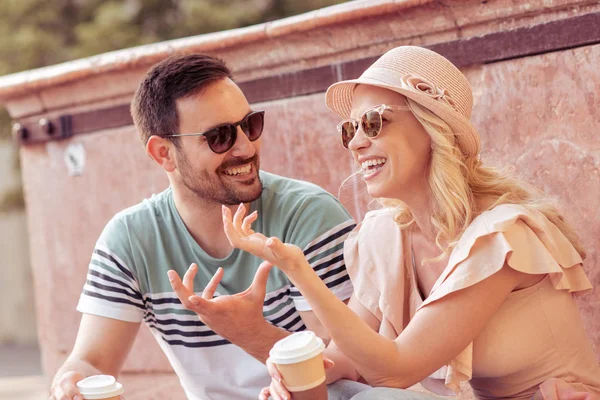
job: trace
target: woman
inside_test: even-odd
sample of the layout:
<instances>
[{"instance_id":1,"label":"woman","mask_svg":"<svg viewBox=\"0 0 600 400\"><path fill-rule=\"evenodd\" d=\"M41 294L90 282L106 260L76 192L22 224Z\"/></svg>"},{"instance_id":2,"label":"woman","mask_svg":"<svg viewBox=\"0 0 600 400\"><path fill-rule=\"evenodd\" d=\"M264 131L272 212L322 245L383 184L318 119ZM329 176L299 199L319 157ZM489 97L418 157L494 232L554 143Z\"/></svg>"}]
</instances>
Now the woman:
<instances>
[{"instance_id":1,"label":"woman","mask_svg":"<svg viewBox=\"0 0 600 400\"><path fill-rule=\"evenodd\" d=\"M254 232L249 228L256 215L246 216L243 207L233 216L224 208L224 226L231 244L254 254L283 270L301 291L333 340L325 355L336 364L328 370L328 383L342 378L363 379L373 386L394 389L375 389L359 394L358 398L408 398L405 389L419 382L436 394L456 394L461 382L469 381L477 398L554 399L590 399L600 396L600 369L572 297L592 289L582 267L584 252L575 233L550 202L523 183L482 165L479 159L479 137L469 121L473 98L467 79L445 58L427 49L408 46L390 50L367 69L359 79L332 84L326 95L327 106L344 119L339 126L344 147L348 148L361 169L370 195L382 201L386 208L368 214L345 243L345 260L356 290L348 307L335 298L310 267L300 249ZM290 398L274 365L269 365L273 383L261 393L261 397Z\"/></svg>"}]
</instances>

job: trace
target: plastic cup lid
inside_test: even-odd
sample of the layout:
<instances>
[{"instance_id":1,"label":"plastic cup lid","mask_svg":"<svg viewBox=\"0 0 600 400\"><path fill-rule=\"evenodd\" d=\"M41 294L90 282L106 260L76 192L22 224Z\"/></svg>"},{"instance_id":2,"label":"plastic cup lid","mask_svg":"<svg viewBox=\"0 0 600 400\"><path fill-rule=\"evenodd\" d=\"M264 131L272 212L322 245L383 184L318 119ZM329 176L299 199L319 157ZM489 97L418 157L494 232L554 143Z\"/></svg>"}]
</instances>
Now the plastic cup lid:
<instances>
[{"instance_id":1,"label":"plastic cup lid","mask_svg":"<svg viewBox=\"0 0 600 400\"><path fill-rule=\"evenodd\" d=\"M276 364L291 364L301 362L309 359L323 352L325 347L323 341L312 332L310 331L301 331L293 334L277 342L270 351L271 360Z\"/></svg>"},{"instance_id":2,"label":"plastic cup lid","mask_svg":"<svg viewBox=\"0 0 600 400\"><path fill-rule=\"evenodd\" d=\"M124 391L122 385L116 381L114 377L109 375L94 375L77 382L77 386L84 399L88 400L98 400L113 397L122 394Z\"/></svg>"}]
</instances>

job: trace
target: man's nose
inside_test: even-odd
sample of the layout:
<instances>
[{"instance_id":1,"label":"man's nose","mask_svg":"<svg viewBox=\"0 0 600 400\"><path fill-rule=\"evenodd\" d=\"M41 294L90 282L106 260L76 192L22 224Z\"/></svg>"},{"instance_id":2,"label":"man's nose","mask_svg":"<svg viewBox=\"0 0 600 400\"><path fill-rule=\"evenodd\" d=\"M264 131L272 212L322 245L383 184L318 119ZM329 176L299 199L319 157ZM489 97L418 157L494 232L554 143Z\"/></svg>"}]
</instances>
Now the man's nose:
<instances>
[{"instance_id":1,"label":"man's nose","mask_svg":"<svg viewBox=\"0 0 600 400\"><path fill-rule=\"evenodd\" d=\"M239 157L251 157L256 153L256 149L253 143L242 129L240 125L237 128L237 136L236 141L231 151L232 156Z\"/></svg>"}]
</instances>

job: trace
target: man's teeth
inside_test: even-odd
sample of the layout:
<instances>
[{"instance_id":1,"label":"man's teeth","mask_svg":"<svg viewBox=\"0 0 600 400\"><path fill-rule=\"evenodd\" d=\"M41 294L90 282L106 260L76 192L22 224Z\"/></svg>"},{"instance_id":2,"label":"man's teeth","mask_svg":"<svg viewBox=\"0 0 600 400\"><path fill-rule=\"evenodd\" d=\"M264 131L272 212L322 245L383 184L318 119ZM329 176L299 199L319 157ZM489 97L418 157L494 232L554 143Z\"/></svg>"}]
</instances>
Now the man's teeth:
<instances>
[{"instance_id":1,"label":"man's teeth","mask_svg":"<svg viewBox=\"0 0 600 400\"><path fill-rule=\"evenodd\" d=\"M363 171L364 174L369 175L381 169L386 162L386 159L382 158L376 158L374 159L370 159L361 163L361 167Z\"/></svg>"},{"instance_id":2,"label":"man's teeth","mask_svg":"<svg viewBox=\"0 0 600 400\"><path fill-rule=\"evenodd\" d=\"M233 176L239 175L246 174L250 173L252 168L251 164L247 164L247 165L240 167L229 168L225 170L225 174Z\"/></svg>"}]
</instances>

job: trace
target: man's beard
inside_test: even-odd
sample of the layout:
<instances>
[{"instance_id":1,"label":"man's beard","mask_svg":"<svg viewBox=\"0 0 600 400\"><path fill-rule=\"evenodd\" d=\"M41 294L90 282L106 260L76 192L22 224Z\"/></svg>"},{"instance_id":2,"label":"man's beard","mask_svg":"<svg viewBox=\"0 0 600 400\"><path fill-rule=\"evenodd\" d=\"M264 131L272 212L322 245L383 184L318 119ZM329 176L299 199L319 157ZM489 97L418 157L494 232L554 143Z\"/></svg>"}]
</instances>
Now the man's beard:
<instances>
[{"instance_id":1,"label":"man's beard","mask_svg":"<svg viewBox=\"0 0 600 400\"><path fill-rule=\"evenodd\" d=\"M218 168L216 172L203 171L199 172L195 171L186 155L179 152L177 154L177 162L180 173L182 183L190 192L194 193L199 201L205 203L212 203L228 205L236 205L251 202L259 198L262 192L262 184L258 176L259 164L259 158L257 154L250 158L245 159L239 158L233 158L226 161ZM228 182L224 173L225 169L248 164L252 163L253 174L249 176L247 181Z\"/></svg>"}]
</instances>

